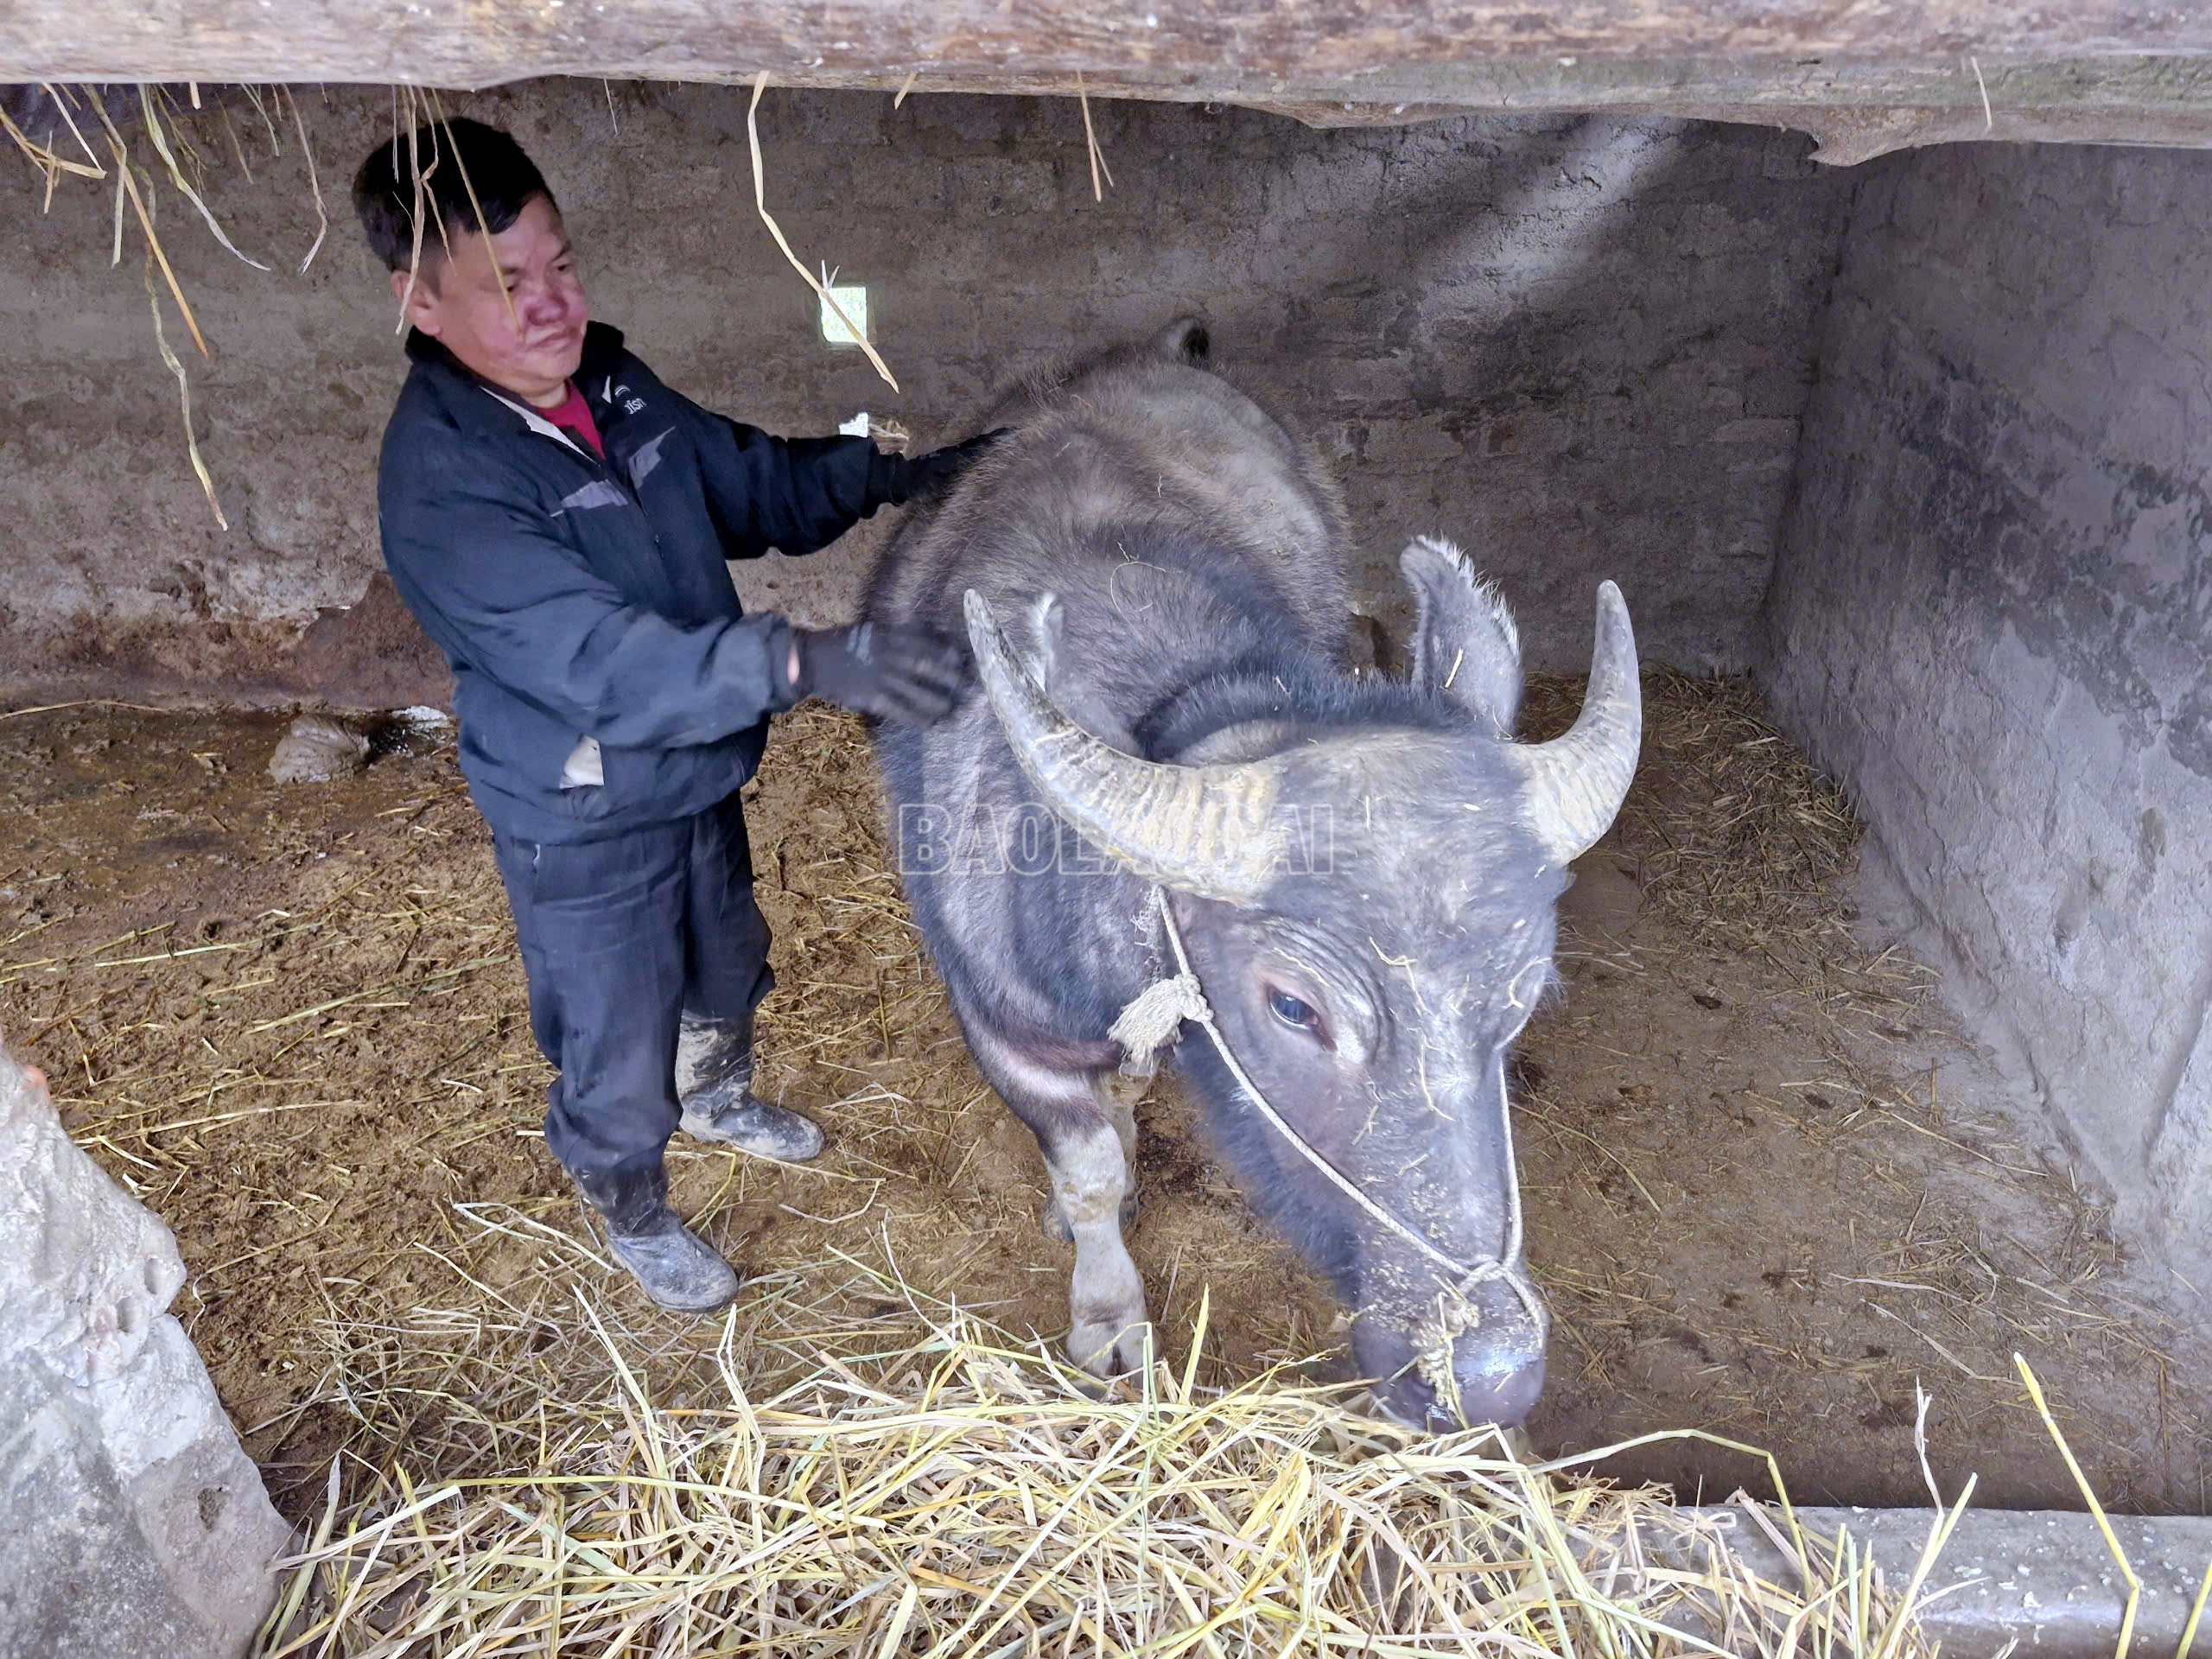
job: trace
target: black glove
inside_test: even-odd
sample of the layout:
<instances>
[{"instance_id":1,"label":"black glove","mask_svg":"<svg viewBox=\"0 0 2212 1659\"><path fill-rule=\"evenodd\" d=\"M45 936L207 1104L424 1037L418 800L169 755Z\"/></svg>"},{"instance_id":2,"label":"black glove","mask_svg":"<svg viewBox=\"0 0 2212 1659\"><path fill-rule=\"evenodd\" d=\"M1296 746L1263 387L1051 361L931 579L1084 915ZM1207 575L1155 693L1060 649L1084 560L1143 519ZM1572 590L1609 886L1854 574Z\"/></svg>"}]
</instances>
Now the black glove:
<instances>
[{"instance_id":1,"label":"black glove","mask_svg":"<svg viewBox=\"0 0 2212 1659\"><path fill-rule=\"evenodd\" d=\"M881 500L895 505L919 497L932 497L942 493L990 447L1014 429L1002 427L962 442L913 458L879 453L871 472L872 492Z\"/></svg>"},{"instance_id":2,"label":"black glove","mask_svg":"<svg viewBox=\"0 0 2212 1659\"><path fill-rule=\"evenodd\" d=\"M791 688L793 702L812 695L847 709L889 721L928 726L952 711L968 676L968 654L960 645L936 632L861 623L836 629L790 631L798 671Z\"/></svg>"}]
</instances>

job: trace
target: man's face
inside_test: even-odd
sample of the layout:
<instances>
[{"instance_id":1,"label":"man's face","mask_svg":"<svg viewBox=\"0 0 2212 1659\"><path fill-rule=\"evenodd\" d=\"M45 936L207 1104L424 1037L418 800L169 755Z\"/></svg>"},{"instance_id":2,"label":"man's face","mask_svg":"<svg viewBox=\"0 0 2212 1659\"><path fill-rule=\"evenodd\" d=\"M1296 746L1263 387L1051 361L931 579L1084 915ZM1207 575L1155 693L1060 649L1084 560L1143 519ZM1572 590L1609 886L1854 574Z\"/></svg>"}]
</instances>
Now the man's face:
<instances>
[{"instance_id":1,"label":"man's face","mask_svg":"<svg viewBox=\"0 0 2212 1659\"><path fill-rule=\"evenodd\" d=\"M411 294L405 270L391 272L394 295L404 295L407 321L444 345L462 364L482 378L542 408L560 404L580 360L588 309L561 218L543 195L530 198L512 226L488 238L448 227L449 252L444 244L426 245Z\"/></svg>"}]
</instances>

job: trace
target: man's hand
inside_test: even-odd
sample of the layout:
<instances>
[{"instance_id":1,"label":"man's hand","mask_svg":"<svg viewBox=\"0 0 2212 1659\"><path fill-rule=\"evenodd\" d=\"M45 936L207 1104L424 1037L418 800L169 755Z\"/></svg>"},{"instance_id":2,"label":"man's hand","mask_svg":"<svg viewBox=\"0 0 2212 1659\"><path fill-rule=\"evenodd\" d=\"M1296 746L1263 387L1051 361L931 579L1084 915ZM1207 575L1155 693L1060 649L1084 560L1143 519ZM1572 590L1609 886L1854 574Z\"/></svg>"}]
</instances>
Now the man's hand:
<instances>
[{"instance_id":1,"label":"man's hand","mask_svg":"<svg viewBox=\"0 0 2212 1659\"><path fill-rule=\"evenodd\" d=\"M831 630L793 630L785 671L796 700L815 695L840 706L892 721L928 726L951 711L968 677L968 656L960 645L938 633L863 623Z\"/></svg>"},{"instance_id":2,"label":"man's hand","mask_svg":"<svg viewBox=\"0 0 2212 1659\"><path fill-rule=\"evenodd\" d=\"M885 494L890 504L898 505L917 498L938 496L943 493L990 447L1008 435L1014 429L1001 428L914 458L886 457L895 463Z\"/></svg>"}]
</instances>

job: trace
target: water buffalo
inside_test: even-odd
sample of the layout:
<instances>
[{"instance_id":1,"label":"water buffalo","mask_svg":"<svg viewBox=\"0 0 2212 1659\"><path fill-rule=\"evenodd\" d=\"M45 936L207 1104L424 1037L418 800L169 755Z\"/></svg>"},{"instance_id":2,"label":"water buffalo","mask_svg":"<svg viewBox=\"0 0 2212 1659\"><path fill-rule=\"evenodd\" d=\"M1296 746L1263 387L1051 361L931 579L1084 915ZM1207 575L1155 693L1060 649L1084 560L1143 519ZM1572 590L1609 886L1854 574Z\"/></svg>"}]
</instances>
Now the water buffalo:
<instances>
[{"instance_id":1,"label":"water buffalo","mask_svg":"<svg viewBox=\"0 0 2212 1659\"><path fill-rule=\"evenodd\" d=\"M1116 1018L1188 957L1203 1005L1171 992L1166 1020L1208 1007L1217 1039L1185 1023L1171 1056L1249 1200L1338 1284L1354 1310L1354 1356L1390 1414L1420 1426L1521 1420L1541 1389L1546 1316L1524 1274L1504 1076L1506 1053L1552 977L1555 905L1570 861L1607 829L1632 775L1642 730L1633 637L1618 590L1602 585L1590 690L1572 732L1541 745L1514 741L1522 679L1516 626L1448 543L1418 539L1401 559L1419 611L1408 679L1356 678L1348 671L1344 511L1323 464L1257 404L1205 366L1205 332L1187 321L1012 393L990 421L1012 431L942 502L906 524L873 576L866 613L880 622L965 632L975 648L982 692L934 729L885 727L877 737L909 899L980 1070L1038 1138L1051 1178L1046 1224L1075 1242L1070 1354L1100 1376L1141 1363L1147 1325L1143 1286L1121 1234L1133 1210L1135 1126Z\"/></svg>"}]
</instances>

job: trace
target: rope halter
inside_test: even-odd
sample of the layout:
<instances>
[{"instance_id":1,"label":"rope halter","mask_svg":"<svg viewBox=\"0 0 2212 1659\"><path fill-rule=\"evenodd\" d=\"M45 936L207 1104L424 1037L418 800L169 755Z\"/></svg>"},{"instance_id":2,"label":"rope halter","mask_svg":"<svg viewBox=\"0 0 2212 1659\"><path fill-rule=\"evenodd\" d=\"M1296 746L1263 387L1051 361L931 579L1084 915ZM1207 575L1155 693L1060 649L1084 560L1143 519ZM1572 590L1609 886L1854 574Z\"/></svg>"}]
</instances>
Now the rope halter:
<instances>
[{"instance_id":1,"label":"rope halter","mask_svg":"<svg viewBox=\"0 0 2212 1659\"><path fill-rule=\"evenodd\" d=\"M1502 1281L1519 1300L1541 1338L1548 1326L1542 1305L1520 1262L1522 1245L1522 1213L1510 1105L1500 1077L1501 1121L1508 1196L1505 1232L1502 1253L1464 1263L1447 1255L1375 1199L1313 1147L1271 1104L1229 1047L1191 963L1164 887L1154 885L1147 900L1161 921L1178 971L1151 984L1122 1010L1108 1033L1124 1051L1123 1073L1135 1077L1152 1076L1159 1051L1171 1044L1185 1020L1202 1027L1242 1092L1279 1136L1375 1222L1411 1246L1450 1276L1435 1298L1435 1316L1419 1334L1425 1338L1414 1367L1442 1398L1456 1397L1451 1359L1453 1342L1480 1321L1470 1294L1478 1284Z\"/></svg>"}]
</instances>

